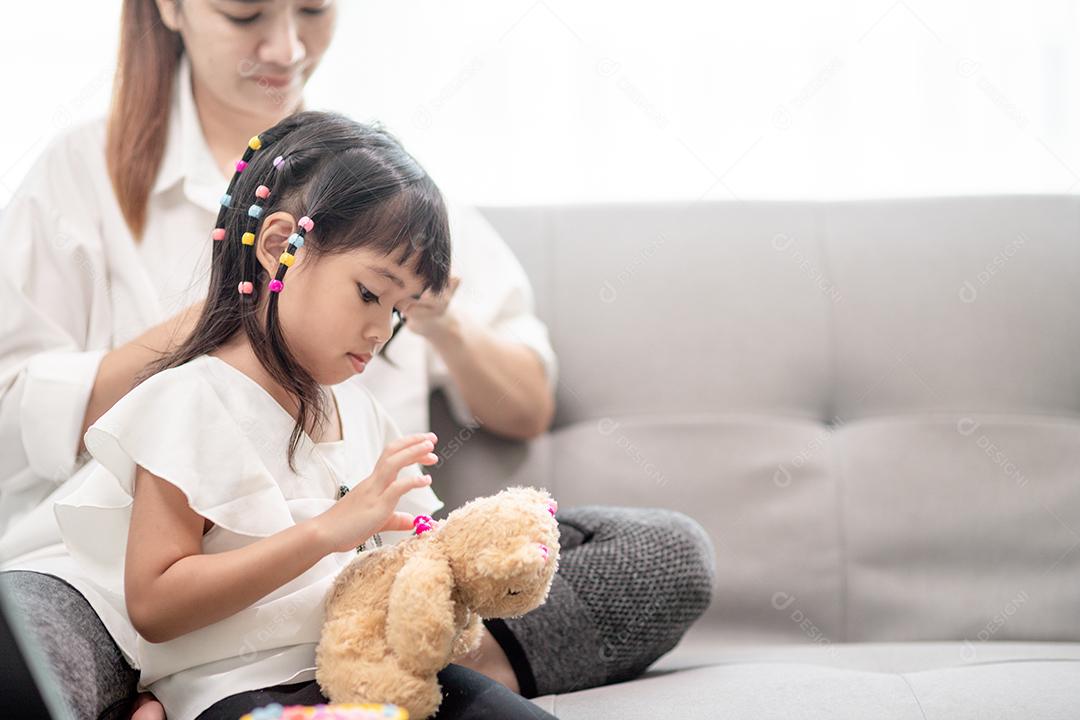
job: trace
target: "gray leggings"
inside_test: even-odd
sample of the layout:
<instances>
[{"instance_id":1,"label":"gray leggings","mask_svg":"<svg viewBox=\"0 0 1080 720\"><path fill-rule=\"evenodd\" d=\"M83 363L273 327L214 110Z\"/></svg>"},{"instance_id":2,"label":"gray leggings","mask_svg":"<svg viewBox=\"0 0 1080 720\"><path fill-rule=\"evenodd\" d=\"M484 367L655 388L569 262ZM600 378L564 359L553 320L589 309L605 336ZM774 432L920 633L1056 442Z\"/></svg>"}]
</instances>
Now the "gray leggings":
<instances>
[{"instance_id":1,"label":"gray leggings","mask_svg":"<svg viewBox=\"0 0 1080 720\"><path fill-rule=\"evenodd\" d=\"M690 625L704 612L710 602L715 571L712 543L694 520L675 511L596 506L559 509L561 561L547 603L521 618L484 622L509 657L519 681L522 696L498 694L499 684L488 694L500 703L499 717L551 717L521 699L572 691L632 679L676 645ZM0 573L8 597L43 651L76 717L93 720L129 717L139 673L129 666L91 606L69 584L51 576L24 570ZM457 683L470 692L485 680L482 676L458 672L439 679ZM522 703L516 715L510 712L515 698ZM451 718L441 708L438 720Z\"/></svg>"}]
</instances>

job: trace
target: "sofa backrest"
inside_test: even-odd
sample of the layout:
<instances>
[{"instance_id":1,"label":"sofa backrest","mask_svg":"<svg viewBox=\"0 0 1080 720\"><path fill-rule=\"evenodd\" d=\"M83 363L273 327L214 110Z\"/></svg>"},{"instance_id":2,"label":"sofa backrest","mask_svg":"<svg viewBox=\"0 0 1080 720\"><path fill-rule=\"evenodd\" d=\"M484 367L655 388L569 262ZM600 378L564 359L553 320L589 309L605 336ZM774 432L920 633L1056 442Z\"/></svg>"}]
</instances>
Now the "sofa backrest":
<instances>
[{"instance_id":1,"label":"sofa backrest","mask_svg":"<svg viewBox=\"0 0 1080 720\"><path fill-rule=\"evenodd\" d=\"M716 546L718 579L706 622L731 641L783 641L1080 639L1080 198L1027 196L813 203L771 202L564 206L484 209L484 213L522 261L534 285L539 315L548 323L560 361L557 419L550 434L524 445L452 425L439 398L433 404L435 430L455 445L436 475L436 489L450 506L511 484L548 487L564 507L579 504L662 506L686 512L706 527Z\"/></svg>"}]
</instances>

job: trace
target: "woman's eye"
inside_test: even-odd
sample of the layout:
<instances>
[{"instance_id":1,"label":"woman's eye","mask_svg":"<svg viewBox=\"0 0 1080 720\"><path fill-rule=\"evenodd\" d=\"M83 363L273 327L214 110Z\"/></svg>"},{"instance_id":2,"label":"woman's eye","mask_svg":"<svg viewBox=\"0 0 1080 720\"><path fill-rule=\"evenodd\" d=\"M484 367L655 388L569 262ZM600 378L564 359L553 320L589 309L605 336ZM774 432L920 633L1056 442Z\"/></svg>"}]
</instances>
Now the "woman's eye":
<instances>
[{"instance_id":1,"label":"woman's eye","mask_svg":"<svg viewBox=\"0 0 1080 720\"><path fill-rule=\"evenodd\" d=\"M245 17L238 17L222 13L226 18L233 23L239 25L246 25L251 24L257 20L261 15L261 13L256 13L253 15Z\"/></svg>"},{"instance_id":2,"label":"woman's eye","mask_svg":"<svg viewBox=\"0 0 1080 720\"><path fill-rule=\"evenodd\" d=\"M379 303L379 298L368 290L362 285L357 284L361 297L365 303Z\"/></svg>"}]
</instances>

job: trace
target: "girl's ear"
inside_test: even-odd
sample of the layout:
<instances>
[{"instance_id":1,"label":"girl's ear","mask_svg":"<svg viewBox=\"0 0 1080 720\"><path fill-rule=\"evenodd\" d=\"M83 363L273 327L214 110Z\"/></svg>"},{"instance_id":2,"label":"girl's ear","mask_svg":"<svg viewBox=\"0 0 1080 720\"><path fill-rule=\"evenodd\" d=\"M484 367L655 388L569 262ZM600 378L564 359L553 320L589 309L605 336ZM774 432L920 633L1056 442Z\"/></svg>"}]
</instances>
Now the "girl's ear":
<instances>
[{"instance_id":1,"label":"girl's ear","mask_svg":"<svg viewBox=\"0 0 1080 720\"><path fill-rule=\"evenodd\" d=\"M275 276L280 263L280 256L289 246L288 239L297 229L296 219L289 212L279 211L267 216L264 220L258 237L255 244L255 251L257 260L271 278ZM300 263L302 252L297 255L294 267Z\"/></svg>"}]
</instances>

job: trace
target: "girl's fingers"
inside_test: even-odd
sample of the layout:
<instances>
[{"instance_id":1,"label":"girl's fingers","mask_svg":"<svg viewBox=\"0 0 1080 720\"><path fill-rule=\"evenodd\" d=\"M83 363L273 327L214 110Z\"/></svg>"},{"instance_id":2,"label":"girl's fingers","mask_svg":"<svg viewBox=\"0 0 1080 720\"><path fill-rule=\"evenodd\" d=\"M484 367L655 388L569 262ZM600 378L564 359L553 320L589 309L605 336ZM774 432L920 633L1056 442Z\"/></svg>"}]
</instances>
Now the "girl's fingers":
<instances>
[{"instance_id":1,"label":"girl's fingers","mask_svg":"<svg viewBox=\"0 0 1080 720\"><path fill-rule=\"evenodd\" d=\"M397 476L400 470L414 463L431 464L438 462L438 458L433 451L434 447L430 441L425 441L416 445L405 448L384 459L383 466L391 480Z\"/></svg>"},{"instance_id":2,"label":"girl's fingers","mask_svg":"<svg viewBox=\"0 0 1080 720\"><path fill-rule=\"evenodd\" d=\"M419 475L421 476L408 475L397 479L388 486L387 491L393 497L396 506L397 500L406 493L414 489L430 485L431 481L430 475Z\"/></svg>"},{"instance_id":3,"label":"girl's fingers","mask_svg":"<svg viewBox=\"0 0 1080 720\"><path fill-rule=\"evenodd\" d=\"M405 448L422 442L429 441L433 443L437 443L437 436L433 433L419 433L401 437L387 444L383 451L383 456L393 454Z\"/></svg>"},{"instance_id":4,"label":"girl's fingers","mask_svg":"<svg viewBox=\"0 0 1080 720\"><path fill-rule=\"evenodd\" d=\"M377 532L398 531L405 531L413 529L413 522L414 516L410 513L395 511L387 518L386 523Z\"/></svg>"}]
</instances>

